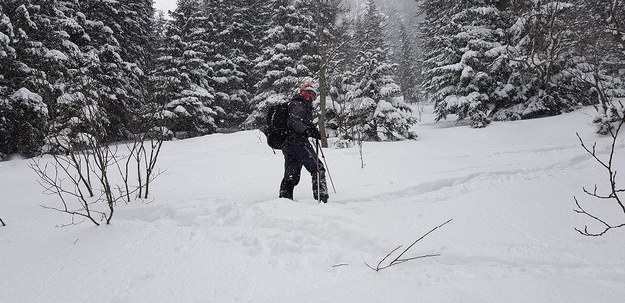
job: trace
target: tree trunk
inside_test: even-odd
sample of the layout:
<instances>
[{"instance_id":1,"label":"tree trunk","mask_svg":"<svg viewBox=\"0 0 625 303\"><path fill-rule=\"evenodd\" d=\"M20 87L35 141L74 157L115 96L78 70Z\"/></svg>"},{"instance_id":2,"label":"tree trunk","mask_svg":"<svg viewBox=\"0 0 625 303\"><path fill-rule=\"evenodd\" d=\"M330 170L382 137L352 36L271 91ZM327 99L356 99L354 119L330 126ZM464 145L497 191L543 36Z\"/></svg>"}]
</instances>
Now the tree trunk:
<instances>
[{"instance_id":1,"label":"tree trunk","mask_svg":"<svg viewBox=\"0 0 625 303\"><path fill-rule=\"evenodd\" d=\"M327 86L327 82L326 75L327 69L325 64L323 64L321 69L319 73L319 79L320 101L320 110L318 122L319 130L321 137L321 144L324 149L328 147L326 127L325 128L326 120L326 112Z\"/></svg>"}]
</instances>

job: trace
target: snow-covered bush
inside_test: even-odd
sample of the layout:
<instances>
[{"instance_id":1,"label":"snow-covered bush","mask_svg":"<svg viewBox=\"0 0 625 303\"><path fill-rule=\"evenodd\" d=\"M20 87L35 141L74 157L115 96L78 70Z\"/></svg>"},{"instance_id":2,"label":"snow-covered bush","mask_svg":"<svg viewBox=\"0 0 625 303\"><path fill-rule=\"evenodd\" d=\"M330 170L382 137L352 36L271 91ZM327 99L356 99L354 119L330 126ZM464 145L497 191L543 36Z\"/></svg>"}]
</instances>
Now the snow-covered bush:
<instances>
[{"instance_id":1,"label":"snow-covered bush","mask_svg":"<svg viewBox=\"0 0 625 303\"><path fill-rule=\"evenodd\" d=\"M621 102L617 104L608 104L605 109L597 107L597 115L593 119L592 123L595 125L597 134L606 135L613 131L618 124L625 119L625 108Z\"/></svg>"},{"instance_id":2,"label":"snow-covered bush","mask_svg":"<svg viewBox=\"0 0 625 303\"><path fill-rule=\"evenodd\" d=\"M25 88L21 88L6 99L4 99L0 95L0 155L6 155L15 153L27 156L34 156L40 152L44 142L48 129L48 107L43 102L42 97Z\"/></svg>"}]
</instances>

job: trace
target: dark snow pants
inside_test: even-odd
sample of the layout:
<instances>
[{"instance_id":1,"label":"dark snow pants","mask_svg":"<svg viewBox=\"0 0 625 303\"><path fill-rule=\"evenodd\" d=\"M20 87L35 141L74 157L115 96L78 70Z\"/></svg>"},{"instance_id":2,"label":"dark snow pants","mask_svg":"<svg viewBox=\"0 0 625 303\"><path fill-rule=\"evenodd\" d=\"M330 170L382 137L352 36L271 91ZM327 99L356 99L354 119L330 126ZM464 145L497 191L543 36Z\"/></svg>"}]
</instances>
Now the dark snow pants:
<instances>
[{"instance_id":1,"label":"dark snow pants","mask_svg":"<svg viewBox=\"0 0 625 303\"><path fill-rule=\"evenodd\" d=\"M319 198L326 203L329 196L325 176L325 169L312 146L309 142L298 142L296 143L287 143L282 149L285 160L285 171L283 179L280 186L280 197L283 198L293 199L293 190L300 180L302 165L311 174L312 178L313 197L317 200Z\"/></svg>"}]
</instances>

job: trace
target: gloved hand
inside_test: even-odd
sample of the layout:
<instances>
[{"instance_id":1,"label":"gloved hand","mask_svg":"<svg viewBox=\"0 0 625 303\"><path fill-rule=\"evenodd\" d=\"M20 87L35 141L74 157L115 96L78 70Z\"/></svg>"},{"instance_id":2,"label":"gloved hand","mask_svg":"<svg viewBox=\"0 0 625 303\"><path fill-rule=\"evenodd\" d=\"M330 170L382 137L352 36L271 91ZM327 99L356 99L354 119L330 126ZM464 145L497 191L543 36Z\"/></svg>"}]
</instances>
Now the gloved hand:
<instances>
[{"instance_id":1,"label":"gloved hand","mask_svg":"<svg viewBox=\"0 0 625 303\"><path fill-rule=\"evenodd\" d=\"M319 130L316 128L310 128L308 132L308 136L317 139L321 139L321 136Z\"/></svg>"}]
</instances>

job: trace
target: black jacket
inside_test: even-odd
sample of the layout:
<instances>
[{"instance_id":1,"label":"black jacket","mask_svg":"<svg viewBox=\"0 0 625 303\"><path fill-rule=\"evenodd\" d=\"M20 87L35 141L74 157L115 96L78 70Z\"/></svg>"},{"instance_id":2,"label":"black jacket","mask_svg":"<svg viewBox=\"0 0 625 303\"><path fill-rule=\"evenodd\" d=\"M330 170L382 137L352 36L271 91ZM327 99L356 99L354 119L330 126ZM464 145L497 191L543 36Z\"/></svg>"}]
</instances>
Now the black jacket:
<instances>
[{"instance_id":1,"label":"black jacket","mask_svg":"<svg viewBox=\"0 0 625 303\"><path fill-rule=\"evenodd\" d=\"M289 131L289 135L287 138L287 143L308 142L308 137L317 129L313 121L313 109L312 102L306 101L298 94L292 98L289 104L289 114L287 124Z\"/></svg>"}]
</instances>

